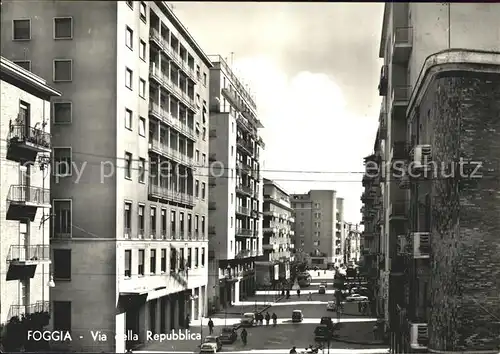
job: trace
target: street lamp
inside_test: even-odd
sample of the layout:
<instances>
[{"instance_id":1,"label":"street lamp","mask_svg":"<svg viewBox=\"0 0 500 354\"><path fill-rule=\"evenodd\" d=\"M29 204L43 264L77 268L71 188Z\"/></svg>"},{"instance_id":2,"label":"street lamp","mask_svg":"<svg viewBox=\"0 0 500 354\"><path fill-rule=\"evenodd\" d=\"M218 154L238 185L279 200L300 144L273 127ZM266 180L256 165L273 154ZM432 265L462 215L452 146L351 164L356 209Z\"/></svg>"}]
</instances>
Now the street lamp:
<instances>
[{"instance_id":1,"label":"street lamp","mask_svg":"<svg viewBox=\"0 0 500 354\"><path fill-rule=\"evenodd\" d=\"M52 274L50 274L50 276L49 280L47 284L47 286L51 288L55 287L55 284L54 279Z\"/></svg>"}]
</instances>

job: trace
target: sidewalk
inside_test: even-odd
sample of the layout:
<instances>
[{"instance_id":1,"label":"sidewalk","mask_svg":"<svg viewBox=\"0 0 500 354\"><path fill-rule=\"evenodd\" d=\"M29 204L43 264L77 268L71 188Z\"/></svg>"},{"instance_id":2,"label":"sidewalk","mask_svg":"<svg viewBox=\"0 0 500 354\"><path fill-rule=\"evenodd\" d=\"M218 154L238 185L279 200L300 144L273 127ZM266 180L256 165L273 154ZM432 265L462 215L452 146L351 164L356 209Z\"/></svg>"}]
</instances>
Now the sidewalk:
<instances>
[{"instance_id":1,"label":"sidewalk","mask_svg":"<svg viewBox=\"0 0 500 354\"><path fill-rule=\"evenodd\" d=\"M256 312L260 313L264 312L278 302L282 301L285 298L281 297L277 298L272 298L274 299L262 302L262 296L255 296L248 298L243 302L239 302L234 305L216 313L211 315L211 318L224 318L228 315L235 316L241 316L245 313L249 313L250 312L254 313Z\"/></svg>"},{"instance_id":2,"label":"sidewalk","mask_svg":"<svg viewBox=\"0 0 500 354\"><path fill-rule=\"evenodd\" d=\"M355 345L378 346L383 346L385 341L381 340L374 340L373 327L374 322L365 322L349 323L345 322L340 325L339 329L335 333L335 337L332 341Z\"/></svg>"}]
</instances>

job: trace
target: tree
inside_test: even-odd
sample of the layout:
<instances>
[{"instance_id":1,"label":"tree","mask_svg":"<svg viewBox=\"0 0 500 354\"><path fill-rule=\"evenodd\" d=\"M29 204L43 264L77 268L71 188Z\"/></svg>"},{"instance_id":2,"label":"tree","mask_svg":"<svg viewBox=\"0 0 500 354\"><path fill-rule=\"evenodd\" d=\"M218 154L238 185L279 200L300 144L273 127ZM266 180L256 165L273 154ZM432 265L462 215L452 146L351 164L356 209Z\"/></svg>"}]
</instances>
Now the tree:
<instances>
[{"instance_id":1,"label":"tree","mask_svg":"<svg viewBox=\"0 0 500 354\"><path fill-rule=\"evenodd\" d=\"M28 340L28 331L43 331L45 326L49 324L50 315L46 312L37 312L29 314L23 314L20 316L15 316L10 319L7 324L2 327L0 333L0 339L1 345L6 352L18 352L22 350L29 352L46 351L49 347L48 342L43 340L39 341L36 341L32 338Z\"/></svg>"}]
</instances>

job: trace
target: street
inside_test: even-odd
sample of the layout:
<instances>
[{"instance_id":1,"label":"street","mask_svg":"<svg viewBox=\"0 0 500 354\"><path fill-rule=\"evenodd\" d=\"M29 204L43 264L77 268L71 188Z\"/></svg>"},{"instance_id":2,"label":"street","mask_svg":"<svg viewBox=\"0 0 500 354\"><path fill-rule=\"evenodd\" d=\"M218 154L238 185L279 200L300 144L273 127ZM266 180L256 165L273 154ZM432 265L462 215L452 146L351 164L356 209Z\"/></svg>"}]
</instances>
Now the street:
<instances>
[{"instance_id":1,"label":"street","mask_svg":"<svg viewBox=\"0 0 500 354\"><path fill-rule=\"evenodd\" d=\"M277 326L257 326L248 329L248 342L245 347L240 338L234 343L230 345L223 345L222 352L257 351L274 350L274 354L282 351L288 352L294 345L299 351L314 343L314 329L319 324L321 317L326 316L332 317L332 321L337 322L336 313L327 311L326 303L334 297L330 294L317 294L317 286L312 286L303 290L300 297L292 293L290 299L281 299L275 303L276 295L264 295L260 292L255 296L237 304L226 311L212 317L215 326L214 331L215 335L219 334L224 326L233 326L239 324L241 315L246 312L254 312L256 307L260 311L272 304L267 311L271 314L276 313L278 320ZM387 350L382 342L374 340L373 329L375 319L360 314L356 303L346 303L345 311L340 320L340 327L337 331L335 339L330 342L330 353L386 353ZM141 351L146 352L178 352L191 353L199 351L200 342L192 341L166 341L162 343L154 342L150 343ZM191 332L200 333L201 337L208 335L207 319L203 319L203 330L200 326L200 321L192 321ZM291 323L292 310L302 310L305 320L301 323ZM309 291L313 292L312 300L308 300L306 295ZM330 283L327 290L332 290Z\"/></svg>"}]
</instances>

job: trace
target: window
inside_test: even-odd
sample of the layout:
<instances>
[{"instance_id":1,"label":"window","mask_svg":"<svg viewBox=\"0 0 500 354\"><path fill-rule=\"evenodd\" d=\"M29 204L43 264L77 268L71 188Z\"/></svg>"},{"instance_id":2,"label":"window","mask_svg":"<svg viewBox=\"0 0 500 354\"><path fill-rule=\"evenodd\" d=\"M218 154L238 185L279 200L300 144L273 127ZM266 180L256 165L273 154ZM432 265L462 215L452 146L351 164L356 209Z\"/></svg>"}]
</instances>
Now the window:
<instances>
[{"instance_id":1,"label":"window","mask_svg":"<svg viewBox=\"0 0 500 354\"><path fill-rule=\"evenodd\" d=\"M125 202L124 209L124 235L126 238L130 237L132 220L132 213L131 215L132 209L132 204L129 202Z\"/></svg>"},{"instance_id":2,"label":"window","mask_svg":"<svg viewBox=\"0 0 500 354\"><path fill-rule=\"evenodd\" d=\"M132 50L133 48L133 30L129 27L127 25L126 30L126 37L125 42L127 47Z\"/></svg>"},{"instance_id":3,"label":"window","mask_svg":"<svg viewBox=\"0 0 500 354\"><path fill-rule=\"evenodd\" d=\"M71 200L53 200L54 208L54 215L53 222L54 224L53 229L55 238L70 238L72 231L72 217Z\"/></svg>"},{"instance_id":4,"label":"window","mask_svg":"<svg viewBox=\"0 0 500 354\"><path fill-rule=\"evenodd\" d=\"M179 213L179 217L180 233L181 237L184 237L185 225L184 217L184 213L182 212Z\"/></svg>"},{"instance_id":5,"label":"window","mask_svg":"<svg viewBox=\"0 0 500 354\"><path fill-rule=\"evenodd\" d=\"M132 258L132 251L130 250L125 250L125 268L124 273L125 277L131 277Z\"/></svg>"},{"instance_id":6,"label":"window","mask_svg":"<svg viewBox=\"0 0 500 354\"><path fill-rule=\"evenodd\" d=\"M53 329L57 331L66 331L70 332L71 330L71 301L53 301Z\"/></svg>"},{"instance_id":7,"label":"window","mask_svg":"<svg viewBox=\"0 0 500 354\"><path fill-rule=\"evenodd\" d=\"M187 216L187 229L189 236L191 236L192 230L192 216L193 215L189 214Z\"/></svg>"},{"instance_id":8,"label":"window","mask_svg":"<svg viewBox=\"0 0 500 354\"><path fill-rule=\"evenodd\" d=\"M70 17L63 17L59 18L54 18L54 39L72 39L73 37L73 25L72 18Z\"/></svg>"},{"instance_id":9,"label":"window","mask_svg":"<svg viewBox=\"0 0 500 354\"><path fill-rule=\"evenodd\" d=\"M133 9L133 1L126 1L127 5L132 9Z\"/></svg>"},{"instance_id":10,"label":"window","mask_svg":"<svg viewBox=\"0 0 500 354\"><path fill-rule=\"evenodd\" d=\"M234 221L233 217L232 216L230 219L230 226L232 229Z\"/></svg>"},{"instance_id":11,"label":"window","mask_svg":"<svg viewBox=\"0 0 500 354\"><path fill-rule=\"evenodd\" d=\"M20 60L16 61L13 61L15 64L21 67L26 70L31 71L31 61L29 60Z\"/></svg>"},{"instance_id":12,"label":"window","mask_svg":"<svg viewBox=\"0 0 500 354\"><path fill-rule=\"evenodd\" d=\"M139 49L139 56L141 60L145 61L146 59L146 43L142 40L140 40Z\"/></svg>"},{"instance_id":13,"label":"window","mask_svg":"<svg viewBox=\"0 0 500 354\"><path fill-rule=\"evenodd\" d=\"M205 140L206 140L206 129L207 128L203 127L202 132L202 139Z\"/></svg>"},{"instance_id":14,"label":"window","mask_svg":"<svg viewBox=\"0 0 500 354\"><path fill-rule=\"evenodd\" d=\"M200 160L200 151L198 150L196 150L195 155L195 159L198 164Z\"/></svg>"},{"instance_id":15,"label":"window","mask_svg":"<svg viewBox=\"0 0 500 354\"><path fill-rule=\"evenodd\" d=\"M184 270L186 265L185 260L184 254L185 252L184 248L182 248L178 251L180 251L179 262L179 268L180 270Z\"/></svg>"},{"instance_id":16,"label":"window","mask_svg":"<svg viewBox=\"0 0 500 354\"><path fill-rule=\"evenodd\" d=\"M146 81L142 79L140 79L139 82L139 95L141 98L145 98L146 92Z\"/></svg>"},{"instance_id":17,"label":"window","mask_svg":"<svg viewBox=\"0 0 500 354\"><path fill-rule=\"evenodd\" d=\"M167 213L166 209L162 209L161 212L161 230L162 238L165 239L166 239L167 235Z\"/></svg>"},{"instance_id":18,"label":"window","mask_svg":"<svg viewBox=\"0 0 500 354\"><path fill-rule=\"evenodd\" d=\"M186 264L187 262L187 268L190 269L191 269L192 265L192 249L190 248L188 248L187 260Z\"/></svg>"},{"instance_id":19,"label":"window","mask_svg":"<svg viewBox=\"0 0 500 354\"><path fill-rule=\"evenodd\" d=\"M167 260L167 250L165 249L161 249L161 253L160 268L161 273L165 273L166 272Z\"/></svg>"},{"instance_id":20,"label":"window","mask_svg":"<svg viewBox=\"0 0 500 354\"><path fill-rule=\"evenodd\" d=\"M13 40L30 40L31 38L31 20L29 19L20 19L18 20L13 20Z\"/></svg>"},{"instance_id":21,"label":"window","mask_svg":"<svg viewBox=\"0 0 500 354\"><path fill-rule=\"evenodd\" d=\"M156 236L157 226L157 208L152 206L150 210L150 221L151 237L155 237Z\"/></svg>"},{"instance_id":22,"label":"window","mask_svg":"<svg viewBox=\"0 0 500 354\"><path fill-rule=\"evenodd\" d=\"M315 218L317 219L321 218L321 213L315 213Z\"/></svg>"},{"instance_id":23,"label":"window","mask_svg":"<svg viewBox=\"0 0 500 354\"><path fill-rule=\"evenodd\" d=\"M139 130L139 135L145 137L146 123L146 119L144 117L140 117L139 120L139 125L138 132Z\"/></svg>"},{"instance_id":24,"label":"window","mask_svg":"<svg viewBox=\"0 0 500 354\"><path fill-rule=\"evenodd\" d=\"M66 177L72 175L72 165L71 148L54 147L53 150L54 157L53 159L55 175L58 177Z\"/></svg>"},{"instance_id":25,"label":"window","mask_svg":"<svg viewBox=\"0 0 500 354\"><path fill-rule=\"evenodd\" d=\"M144 275L145 269L144 271L145 254L145 250L141 249L142 250L138 250L138 257L139 255L138 264L138 275Z\"/></svg>"},{"instance_id":26,"label":"window","mask_svg":"<svg viewBox=\"0 0 500 354\"><path fill-rule=\"evenodd\" d=\"M204 152L202 155L202 166L205 166L206 164L206 155Z\"/></svg>"},{"instance_id":27,"label":"window","mask_svg":"<svg viewBox=\"0 0 500 354\"><path fill-rule=\"evenodd\" d=\"M55 102L53 105L53 113L54 123L57 124L67 124L72 122L72 103L70 102Z\"/></svg>"},{"instance_id":28,"label":"window","mask_svg":"<svg viewBox=\"0 0 500 354\"><path fill-rule=\"evenodd\" d=\"M235 156L234 155L234 146L231 146L231 151L230 149L231 153L231 157Z\"/></svg>"},{"instance_id":29,"label":"window","mask_svg":"<svg viewBox=\"0 0 500 354\"><path fill-rule=\"evenodd\" d=\"M207 74L205 73L203 73L203 85L206 86L207 84Z\"/></svg>"},{"instance_id":30,"label":"window","mask_svg":"<svg viewBox=\"0 0 500 354\"><path fill-rule=\"evenodd\" d=\"M171 211L171 236L175 238L176 224L176 213L175 211Z\"/></svg>"},{"instance_id":31,"label":"window","mask_svg":"<svg viewBox=\"0 0 500 354\"><path fill-rule=\"evenodd\" d=\"M195 231L195 234L198 234L199 232L199 216L197 215L195 215L195 223L194 227Z\"/></svg>"},{"instance_id":32,"label":"window","mask_svg":"<svg viewBox=\"0 0 500 354\"><path fill-rule=\"evenodd\" d=\"M140 183L144 183L145 181L146 160L144 158L140 158L139 161L139 181Z\"/></svg>"},{"instance_id":33,"label":"window","mask_svg":"<svg viewBox=\"0 0 500 354\"><path fill-rule=\"evenodd\" d=\"M71 82L72 80L72 60L70 59L55 59L53 62L53 81L56 82Z\"/></svg>"},{"instance_id":34,"label":"window","mask_svg":"<svg viewBox=\"0 0 500 354\"><path fill-rule=\"evenodd\" d=\"M318 209L320 208L320 203L315 203L314 206L317 210Z\"/></svg>"},{"instance_id":35,"label":"window","mask_svg":"<svg viewBox=\"0 0 500 354\"><path fill-rule=\"evenodd\" d=\"M131 179L132 173L132 154L127 152L125 154L125 178L130 179Z\"/></svg>"},{"instance_id":36,"label":"window","mask_svg":"<svg viewBox=\"0 0 500 354\"><path fill-rule=\"evenodd\" d=\"M202 182L201 195L201 197L204 201L206 197L206 186L205 182Z\"/></svg>"},{"instance_id":37,"label":"window","mask_svg":"<svg viewBox=\"0 0 500 354\"><path fill-rule=\"evenodd\" d=\"M133 77L133 72L131 69L127 68L126 67L125 80L125 86L131 90L133 89L132 83Z\"/></svg>"},{"instance_id":38,"label":"window","mask_svg":"<svg viewBox=\"0 0 500 354\"><path fill-rule=\"evenodd\" d=\"M150 272L151 274L155 274L156 272L156 250L152 249L150 251Z\"/></svg>"},{"instance_id":39,"label":"window","mask_svg":"<svg viewBox=\"0 0 500 354\"><path fill-rule=\"evenodd\" d=\"M132 130L132 127L133 113L130 109L126 109L125 112L125 128L131 130Z\"/></svg>"},{"instance_id":40,"label":"window","mask_svg":"<svg viewBox=\"0 0 500 354\"><path fill-rule=\"evenodd\" d=\"M195 249L195 254L194 259L195 263L195 267L198 267L199 265L199 249L197 246Z\"/></svg>"},{"instance_id":41,"label":"window","mask_svg":"<svg viewBox=\"0 0 500 354\"><path fill-rule=\"evenodd\" d=\"M205 264L205 249L203 246L202 250L201 259L201 265L204 266Z\"/></svg>"},{"instance_id":42,"label":"window","mask_svg":"<svg viewBox=\"0 0 500 354\"><path fill-rule=\"evenodd\" d=\"M147 7L145 2L141 1L140 6L140 19L144 22L146 22L147 14Z\"/></svg>"},{"instance_id":43,"label":"window","mask_svg":"<svg viewBox=\"0 0 500 354\"><path fill-rule=\"evenodd\" d=\"M139 205L138 208L138 233L139 237L142 237L144 234L144 226L145 222L144 217L145 217L144 213L145 207L144 205Z\"/></svg>"},{"instance_id":44,"label":"window","mask_svg":"<svg viewBox=\"0 0 500 354\"><path fill-rule=\"evenodd\" d=\"M177 258L177 251L175 248L171 248L170 257L170 272L172 272L172 273L176 272Z\"/></svg>"},{"instance_id":45,"label":"window","mask_svg":"<svg viewBox=\"0 0 500 354\"><path fill-rule=\"evenodd\" d=\"M199 198L199 181L197 180L195 180L195 197L198 198Z\"/></svg>"},{"instance_id":46,"label":"window","mask_svg":"<svg viewBox=\"0 0 500 354\"><path fill-rule=\"evenodd\" d=\"M202 235L205 235L205 216L202 216L201 219L201 231Z\"/></svg>"},{"instance_id":47,"label":"window","mask_svg":"<svg viewBox=\"0 0 500 354\"><path fill-rule=\"evenodd\" d=\"M71 249L53 249L53 275L54 279L59 280L71 280Z\"/></svg>"},{"instance_id":48,"label":"window","mask_svg":"<svg viewBox=\"0 0 500 354\"><path fill-rule=\"evenodd\" d=\"M198 65L196 65L196 75L199 80L200 78L200 66Z\"/></svg>"},{"instance_id":49,"label":"window","mask_svg":"<svg viewBox=\"0 0 500 354\"><path fill-rule=\"evenodd\" d=\"M232 192L230 195L230 203L233 204L234 204L234 195Z\"/></svg>"}]
</instances>

